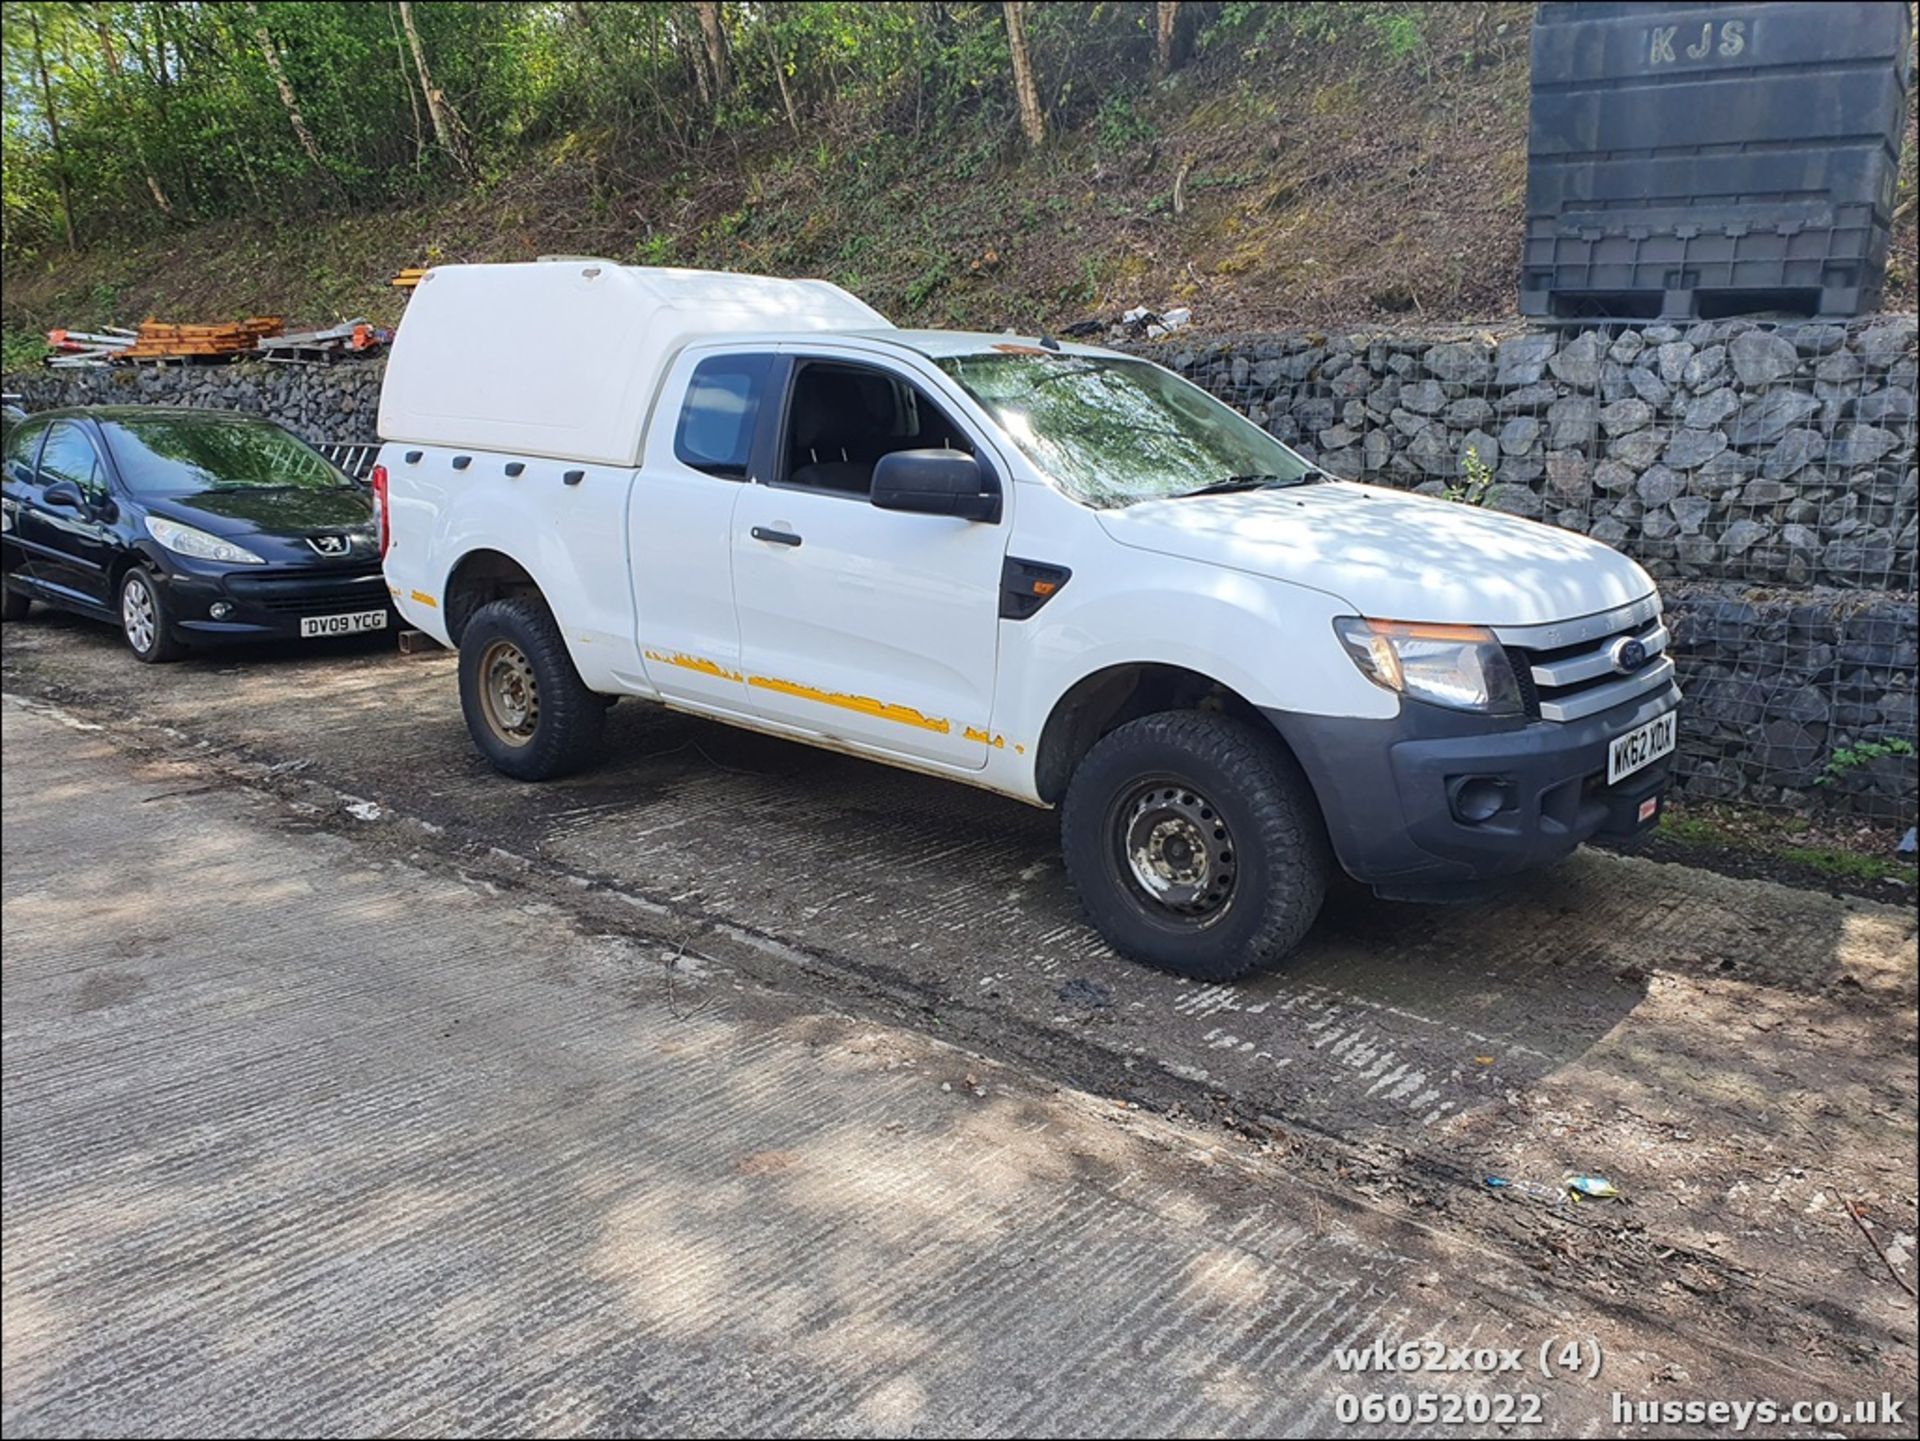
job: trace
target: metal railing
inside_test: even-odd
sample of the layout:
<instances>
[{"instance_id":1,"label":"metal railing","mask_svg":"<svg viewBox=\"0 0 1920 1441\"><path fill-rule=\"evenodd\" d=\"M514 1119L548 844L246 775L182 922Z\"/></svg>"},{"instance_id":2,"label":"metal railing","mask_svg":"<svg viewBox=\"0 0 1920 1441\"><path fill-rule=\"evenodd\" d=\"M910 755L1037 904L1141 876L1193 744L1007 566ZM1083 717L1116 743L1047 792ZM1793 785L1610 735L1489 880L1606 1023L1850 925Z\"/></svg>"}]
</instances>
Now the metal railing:
<instances>
[{"instance_id":1,"label":"metal railing","mask_svg":"<svg viewBox=\"0 0 1920 1441\"><path fill-rule=\"evenodd\" d=\"M377 456L380 445L379 441L321 441L313 443L315 448L331 462L357 480L367 480Z\"/></svg>"}]
</instances>

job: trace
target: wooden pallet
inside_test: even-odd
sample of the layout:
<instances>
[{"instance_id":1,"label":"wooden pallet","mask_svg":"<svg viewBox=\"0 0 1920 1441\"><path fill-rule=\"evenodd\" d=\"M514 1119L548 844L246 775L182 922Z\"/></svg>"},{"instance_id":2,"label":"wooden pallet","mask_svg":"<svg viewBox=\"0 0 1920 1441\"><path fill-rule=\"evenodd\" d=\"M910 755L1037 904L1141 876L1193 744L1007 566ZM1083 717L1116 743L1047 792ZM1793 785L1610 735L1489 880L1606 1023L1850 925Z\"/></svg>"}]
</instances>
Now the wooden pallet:
<instances>
[{"instance_id":1,"label":"wooden pallet","mask_svg":"<svg viewBox=\"0 0 1920 1441\"><path fill-rule=\"evenodd\" d=\"M132 345L116 353L113 359L128 361L233 357L253 352L261 338L280 334L284 325L283 317L252 317L236 323L213 325L165 323L150 319L141 324Z\"/></svg>"}]
</instances>

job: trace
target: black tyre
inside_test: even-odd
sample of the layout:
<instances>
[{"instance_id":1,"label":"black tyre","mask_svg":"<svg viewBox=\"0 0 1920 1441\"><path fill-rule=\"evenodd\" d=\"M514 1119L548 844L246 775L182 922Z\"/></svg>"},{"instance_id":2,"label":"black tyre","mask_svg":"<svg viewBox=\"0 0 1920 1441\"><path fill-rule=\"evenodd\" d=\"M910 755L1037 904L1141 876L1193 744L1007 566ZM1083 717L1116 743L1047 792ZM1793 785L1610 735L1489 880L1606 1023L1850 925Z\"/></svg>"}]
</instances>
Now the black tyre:
<instances>
[{"instance_id":1,"label":"black tyre","mask_svg":"<svg viewBox=\"0 0 1920 1441\"><path fill-rule=\"evenodd\" d=\"M497 769L520 780L540 781L568 774L591 762L596 756L607 706L582 683L551 613L542 601L530 597L492 601L474 612L461 636L459 674L463 710L473 742Z\"/></svg>"},{"instance_id":2,"label":"black tyre","mask_svg":"<svg viewBox=\"0 0 1920 1441\"><path fill-rule=\"evenodd\" d=\"M25 593L6 586L0 593L0 621L13 622L24 620L30 611L31 601Z\"/></svg>"},{"instance_id":3,"label":"black tyre","mask_svg":"<svg viewBox=\"0 0 1920 1441\"><path fill-rule=\"evenodd\" d=\"M153 664L170 662L180 658L187 650L174 635L171 609L164 588L158 584L151 572L136 566L125 573L119 585L119 611L123 636L135 657L142 662Z\"/></svg>"},{"instance_id":4,"label":"black tyre","mask_svg":"<svg viewBox=\"0 0 1920 1441\"><path fill-rule=\"evenodd\" d=\"M1305 936L1322 906L1331 865L1323 824L1306 779L1276 738L1234 718L1195 711L1172 711L1141 717L1114 730L1093 747L1072 775L1063 808L1063 847L1068 876L1092 924L1116 950L1136 960L1195 980L1226 982L1285 957Z\"/></svg>"}]
</instances>

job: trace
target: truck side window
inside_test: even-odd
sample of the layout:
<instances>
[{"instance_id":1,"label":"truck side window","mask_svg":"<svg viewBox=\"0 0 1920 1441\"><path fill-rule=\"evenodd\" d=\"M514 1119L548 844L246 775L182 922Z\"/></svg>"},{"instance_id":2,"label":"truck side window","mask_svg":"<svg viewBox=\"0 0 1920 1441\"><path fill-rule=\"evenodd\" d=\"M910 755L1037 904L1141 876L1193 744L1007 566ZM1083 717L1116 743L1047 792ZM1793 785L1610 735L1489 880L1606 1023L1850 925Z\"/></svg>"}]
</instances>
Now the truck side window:
<instances>
[{"instance_id":1,"label":"truck side window","mask_svg":"<svg viewBox=\"0 0 1920 1441\"><path fill-rule=\"evenodd\" d=\"M769 354L714 356L698 363L689 383L675 438L675 456L685 465L719 477L746 479L758 412L773 359Z\"/></svg>"},{"instance_id":2,"label":"truck side window","mask_svg":"<svg viewBox=\"0 0 1920 1441\"><path fill-rule=\"evenodd\" d=\"M805 363L796 376L783 446L786 484L864 498L870 493L874 466L883 455L902 450L949 448L973 453L973 442L912 384L882 370L860 365L820 361Z\"/></svg>"}]
</instances>

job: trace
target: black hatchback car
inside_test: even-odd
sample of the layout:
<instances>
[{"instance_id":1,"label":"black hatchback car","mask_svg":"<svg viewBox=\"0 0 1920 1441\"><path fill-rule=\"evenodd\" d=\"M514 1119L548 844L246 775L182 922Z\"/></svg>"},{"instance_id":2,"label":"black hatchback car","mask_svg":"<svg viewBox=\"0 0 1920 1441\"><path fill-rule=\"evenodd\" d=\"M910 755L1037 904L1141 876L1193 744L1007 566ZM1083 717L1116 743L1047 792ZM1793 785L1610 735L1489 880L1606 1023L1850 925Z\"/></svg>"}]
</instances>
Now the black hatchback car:
<instances>
[{"instance_id":1,"label":"black hatchback car","mask_svg":"<svg viewBox=\"0 0 1920 1441\"><path fill-rule=\"evenodd\" d=\"M373 495L290 432L266 419L212 411L132 406L78 408L36 413L9 430L0 457L0 552L4 558L5 620L21 619L35 600L117 623L136 657L149 663L176 659L188 645L268 638L321 638L388 629L394 622L381 567Z\"/></svg>"}]
</instances>

